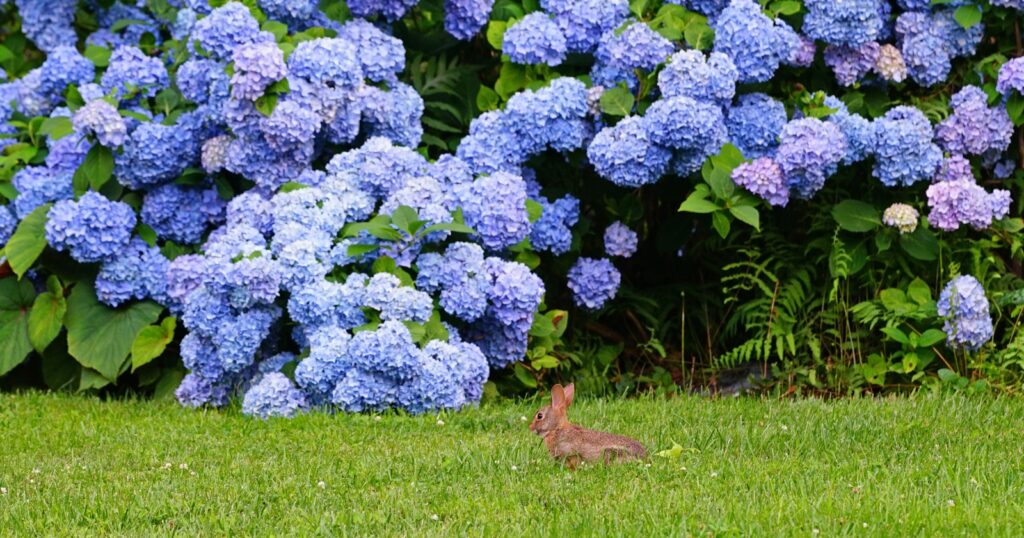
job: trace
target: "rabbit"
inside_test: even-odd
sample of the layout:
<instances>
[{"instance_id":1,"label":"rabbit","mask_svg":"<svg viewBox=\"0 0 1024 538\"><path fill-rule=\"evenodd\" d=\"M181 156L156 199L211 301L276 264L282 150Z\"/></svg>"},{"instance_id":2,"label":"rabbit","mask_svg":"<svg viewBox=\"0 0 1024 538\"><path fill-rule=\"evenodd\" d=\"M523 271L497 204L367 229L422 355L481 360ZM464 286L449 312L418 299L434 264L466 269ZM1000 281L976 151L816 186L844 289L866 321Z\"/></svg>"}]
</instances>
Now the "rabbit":
<instances>
[{"instance_id":1,"label":"rabbit","mask_svg":"<svg viewBox=\"0 0 1024 538\"><path fill-rule=\"evenodd\" d=\"M574 394L574 385L570 384L563 388L559 383L552 387L552 403L541 408L534 416L529 426L529 430L542 437L552 457L563 462L571 469L575 469L581 461L610 463L646 458L646 451L639 442L629 437L586 429L570 422L567 417L567 408L571 405Z\"/></svg>"}]
</instances>

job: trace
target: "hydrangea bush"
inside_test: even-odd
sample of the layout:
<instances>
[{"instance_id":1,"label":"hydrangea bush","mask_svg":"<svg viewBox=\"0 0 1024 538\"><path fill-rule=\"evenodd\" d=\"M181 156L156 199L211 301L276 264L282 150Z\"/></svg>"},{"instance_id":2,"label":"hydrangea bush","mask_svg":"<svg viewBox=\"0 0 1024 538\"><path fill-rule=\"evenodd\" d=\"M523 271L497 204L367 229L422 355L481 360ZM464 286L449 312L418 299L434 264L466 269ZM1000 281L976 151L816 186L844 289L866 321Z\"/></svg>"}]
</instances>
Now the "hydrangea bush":
<instances>
[{"instance_id":1,"label":"hydrangea bush","mask_svg":"<svg viewBox=\"0 0 1024 538\"><path fill-rule=\"evenodd\" d=\"M826 381L833 388L884 384L887 371L919 382L936 370L926 351L895 350L942 324L950 353L985 353L987 341L1015 338L998 320L1019 318L1022 254L1020 209L1024 68L1013 38L1022 7L1011 2L594 0L294 1L163 0L0 3L6 24L0 57L0 244L4 244L0 374L78 390L135 385L194 407L241 400L243 412L264 418L320 409L426 413L478 403L490 381L507 390L535 386L546 377L574 375L593 389L676 384L679 377L753 361L812 359L800 370L811 385L837 361L848 375ZM936 302L925 282L949 282ZM985 286L1000 298L994 321Z\"/></svg>"}]
</instances>

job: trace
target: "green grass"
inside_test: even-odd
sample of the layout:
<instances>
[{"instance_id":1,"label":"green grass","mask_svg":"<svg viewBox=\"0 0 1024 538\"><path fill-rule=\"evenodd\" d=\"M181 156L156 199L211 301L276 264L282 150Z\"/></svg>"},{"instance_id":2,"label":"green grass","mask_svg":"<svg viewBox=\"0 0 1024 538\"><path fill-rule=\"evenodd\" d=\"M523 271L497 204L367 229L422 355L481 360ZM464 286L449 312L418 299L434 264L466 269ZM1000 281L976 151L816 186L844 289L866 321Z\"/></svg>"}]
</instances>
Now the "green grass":
<instances>
[{"instance_id":1,"label":"green grass","mask_svg":"<svg viewBox=\"0 0 1024 538\"><path fill-rule=\"evenodd\" d=\"M929 398L883 400L797 401L675 399L577 402L571 415L582 424L635 436L654 451L679 443L684 449L678 459L651 458L650 462L568 471L548 459L539 439L529 434L521 417L532 414L534 403L503 403L439 417L308 415L292 420L255 421L232 411L189 411L168 403L115 401L31 393L0 395L0 488L0 535L319 535L749 535L856 536L1024 536L1024 400Z\"/></svg>"}]
</instances>

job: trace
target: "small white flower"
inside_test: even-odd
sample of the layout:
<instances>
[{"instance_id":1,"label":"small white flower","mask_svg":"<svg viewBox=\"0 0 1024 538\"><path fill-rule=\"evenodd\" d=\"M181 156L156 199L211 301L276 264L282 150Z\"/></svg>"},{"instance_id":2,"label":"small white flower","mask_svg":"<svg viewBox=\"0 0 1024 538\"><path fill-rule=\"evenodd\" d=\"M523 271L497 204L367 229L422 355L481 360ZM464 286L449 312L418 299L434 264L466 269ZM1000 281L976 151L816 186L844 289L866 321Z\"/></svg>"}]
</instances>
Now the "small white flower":
<instances>
[{"instance_id":1,"label":"small white flower","mask_svg":"<svg viewBox=\"0 0 1024 538\"><path fill-rule=\"evenodd\" d=\"M436 424L439 426L444 426L445 424L443 420L439 419L438 419Z\"/></svg>"},{"instance_id":2,"label":"small white flower","mask_svg":"<svg viewBox=\"0 0 1024 538\"><path fill-rule=\"evenodd\" d=\"M521 422L526 422L527 420L528 419L524 416L521 416L520 419Z\"/></svg>"},{"instance_id":3,"label":"small white flower","mask_svg":"<svg viewBox=\"0 0 1024 538\"><path fill-rule=\"evenodd\" d=\"M186 463L183 463L179 464L179 469L183 470L187 470L188 468L188 464Z\"/></svg>"},{"instance_id":4,"label":"small white flower","mask_svg":"<svg viewBox=\"0 0 1024 538\"><path fill-rule=\"evenodd\" d=\"M651 466L651 464L650 463L646 463L645 466L645 468L650 468Z\"/></svg>"},{"instance_id":5,"label":"small white flower","mask_svg":"<svg viewBox=\"0 0 1024 538\"><path fill-rule=\"evenodd\" d=\"M816 528L813 528L812 530L812 534L817 535L820 533L820 530Z\"/></svg>"},{"instance_id":6,"label":"small white flower","mask_svg":"<svg viewBox=\"0 0 1024 538\"><path fill-rule=\"evenodd\" d=\"M784 424L783 424L780 426L783 431L788 431L788 426Z\"/></svg>"},{"instance_id":7,"label":"small white flower","mask_svg":"<svg viewBox=\"0 0 1024 538\"><path fill-rule=\"evenodd\" d=\"M195 476L198 474L194 471L190 471L190 476Z\"/></svg>"},{"instance_id":8,"label":"small white flower","mask_svg":"<svg viewBox=\"0 0 1024 538\"><path fill-rule=\"evenodd\" d=\"M29 479L29 483L32 484L36 483L35 482L35 480L33 479Z\"/></svg>"},{"instance_id":9,"label":"small white flower","mask_svg":"<svg viewBox=\"0 0 1024 538\"><path fill-rule=\"evenodd\" d=\"M172 468L172 464L170 462L166 462L162 467L164 469L170 469Z\"/></svg>"},{"instance_id":10,"label":"small white flower","mask_svg":"<svg viewBox=\"0 0 1024 538\"><path fill-rule=\"evenodd\" d=\"M33 468L31 472L33 473L31 474L38 474L41 472L40 469L36 468Z\"/></svg>"},{"instance_id":11,"label":"small white flower","mask_svg":"<svg viewBox=\"0 0 1024 538\"><path fill-rule=\"evenodd\" d=\"M515 465L512 465L511 468L512 471L517 471L518 469L519 468Z\"/></svg>"},{"instance_id":12,"label":"small white flower","mask_svg":"<svg viewBox=\"0 0 1024 538\"><path fill-rule=\"evenodd\" d=\"M8 489L5 487L0 487L0 495L7 495L8 493Z\"/></svg>"},{"instance_id":13,"label":"small white flower","mask_svg":"<svg viewBox=\"0 0 1024 538\"><path fill-rule=\"evenodd\" d=\"M439 516L436 514L432 514L431 516L431 520L436 521L438 521L439 520Z\"/></svg>"},{"instance_id":14,"label":"small white flower","mask_svg":"<svg viewBox=\"0 0 1024 538\"><path fill-rule=\"evenodd\" d=\"M864 522L863 524L863 528L868 528L868 526L869 526L867 522Z\"/></svg>"},{"instance_id":15,"label":"small white flower","mask_svg":"<svg viewBox=\"0 0 1024 538\"><path fill-rule=\"evenodd\" d=\"M719 474L715 471L711 471L710 475L712 479L713 478L716 478L718 475Z\"/></svg>"},{"instance_id":16,"label":"small white flower","mask_svg":"<svg viewBox=\"0 0 1024 538\"><path fill-rule=\"evenodd\" d=\"M953 499L949 499L947 502L948 506L951 507L955 507L956 505L955 501Z\"/></svg>"},{"instance_id":17,"label":"small white flower","mask_svg":"<svg viewBox=\"0 0 1024 538\"><path fill-rule=\"evenodd\" d=\"M321 489L325 489L326 485L324 481L323 482L322 480L317 482L317 487Z\"/></svg>"},{"instance_id":18,"label":"small white flower","mask_svg":"<svg viewBox=\"0 0 1024 538\"><path fill-rule=\"evenodd\" d=\"M382 420L381 416L379 415L375 415L373 420L378 422Z\"/></svg>"}]
</instances>

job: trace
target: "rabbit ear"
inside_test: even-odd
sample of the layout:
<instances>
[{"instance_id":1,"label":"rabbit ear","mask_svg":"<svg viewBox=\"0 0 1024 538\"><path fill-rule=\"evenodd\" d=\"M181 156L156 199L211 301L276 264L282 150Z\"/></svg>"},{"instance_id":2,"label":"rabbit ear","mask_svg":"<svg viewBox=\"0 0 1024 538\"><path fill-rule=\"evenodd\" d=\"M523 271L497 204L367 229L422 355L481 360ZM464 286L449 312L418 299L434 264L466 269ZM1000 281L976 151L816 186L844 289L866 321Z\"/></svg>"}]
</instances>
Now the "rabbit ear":
<instances>
[{"instance_id":1,"label":"rabbit ear","mask_svg":"<svg viewBox=\"0 0 1024 538\"><path fill-rule=\"evenodd\" d=\"M552 387L551 396L552 394L552 407L556 408L560 408L564 409L567 405L565 394L563 388L560 384L557 384Z\"/></svg>"},{"instance_id":2,"label":"rabbit ear","mask_svg":"<svg viewBox=\"0 0 1024 538\"><path fill-rule=\"evenodd\" d=\"M564 387L565 406L569 407L572 403L574 395L574 385L575 384L571 383Z\"/></svg>"}]
</instances>

